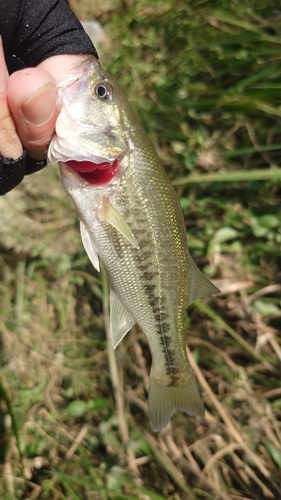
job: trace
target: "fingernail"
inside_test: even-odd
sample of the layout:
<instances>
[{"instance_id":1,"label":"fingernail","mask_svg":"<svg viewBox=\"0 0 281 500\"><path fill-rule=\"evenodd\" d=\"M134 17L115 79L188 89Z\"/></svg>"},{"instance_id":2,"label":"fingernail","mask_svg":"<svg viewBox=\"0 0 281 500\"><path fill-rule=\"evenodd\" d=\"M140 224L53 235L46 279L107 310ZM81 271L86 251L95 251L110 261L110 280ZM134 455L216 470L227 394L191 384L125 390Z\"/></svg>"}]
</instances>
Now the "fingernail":
<instances>
[{"instance_id":1,"label":"fingernail","mask_svg":"<svg viewBox=\"0 0 281 500\"><path fill-rule=\"evenodd\" d=\"M52 117L55 111L56 107L56 90L53 85L48 83L39 87L22 105L22 112L26 121L30 124L34 126L41 126L48 122Z\"/></svg>"}]
</instances>

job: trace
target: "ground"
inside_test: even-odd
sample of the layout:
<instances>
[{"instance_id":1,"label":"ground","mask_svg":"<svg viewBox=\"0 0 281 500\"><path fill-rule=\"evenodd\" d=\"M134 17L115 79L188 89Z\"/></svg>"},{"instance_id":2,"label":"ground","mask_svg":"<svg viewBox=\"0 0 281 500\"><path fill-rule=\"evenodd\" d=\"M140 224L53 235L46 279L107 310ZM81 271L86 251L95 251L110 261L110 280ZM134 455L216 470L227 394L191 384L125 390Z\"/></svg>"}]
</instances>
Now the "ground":
<instances>
[{"instance_id":1,"label":"ground","mask_svg":"<svg viewBox=\"0 0 281 500\"><path fill-rule=\"evenodd\" d=\"M261 500L281 497L281 387L280 383L281 335L281 171L280 167L281 127L280 75L281 11L271 1L157 1L152 4L146 0L109 2L72 0L71 5L81 20L97 19L105 29L105 38L98 43L102 66L113 74L123 88L156 148L175 188L184 212L189 248L197 264L222 290L221 294L193 304L185 314L187 349L199 383L206 411L205 418L192 418L178 411L166 429L157 434L152 431L147 416L147 393L151 360L145 337L138 328L134 327L114 353L108 341L108 292L104 275L94 271L83 250L78 231L78 216L60 184L57 166L50 167L28 178L16 189L1 199L0 309L0 472L2 476L0 495L4 500L43 499L127 500L131 499L174 500L236 499Z\"/></svg>"}]
</instances>

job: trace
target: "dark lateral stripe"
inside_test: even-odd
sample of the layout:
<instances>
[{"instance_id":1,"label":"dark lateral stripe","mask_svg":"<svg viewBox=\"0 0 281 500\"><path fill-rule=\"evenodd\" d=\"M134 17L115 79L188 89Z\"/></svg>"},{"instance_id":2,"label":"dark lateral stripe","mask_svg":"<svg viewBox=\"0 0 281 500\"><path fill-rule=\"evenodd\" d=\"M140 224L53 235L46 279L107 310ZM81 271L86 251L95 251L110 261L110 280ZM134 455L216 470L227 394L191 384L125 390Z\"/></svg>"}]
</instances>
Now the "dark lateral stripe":
<instances>
[{"instance_id":1,"label":"dark lateral stripe","mask_svg":"<svg viewBox=\"0 0 281 500\"><path fill-rule=\"evenodd\" d=\"M155 292L156 285L147 282L152 280L156 273L151 272L145 272L146 276L143 278L145 279L144 288L145 294L147 295L149 304L151 306L153 314L155 319L156 328L161 346L165 355L166 375L174 375L179 371L176 367L176 358L175 351L170 348L171 338L169 334L171 334L170 324L166 320L168 315L165 311L165 305L162 306L162 311L159 310L159 296Z\"/></svg>"},{"instance_id":2,"label":"dark lateral stripe","mask_svg":"<svg viewBox=\"0 0 281 500\"><path fill-rule=\"evenodd\" d=\"M144 292L148 299L148 302L152 310L155 321L156 330L165 359L166 374L170 376L175 376L179 371L176 367L176 355L174 350L170 347L171 339L171 331L169 323L167 320L168 316L163 303L163 299L161 300L162 306L160 312L159 307L160 298L156 293L156 285L152 281L158 273L152 269L155 265L153 258L153 251L146 249L138 256L136 256L136 265L141 274L141 278L143 285ZM139 241L140 245L144 248L140 239ZM145 240L145 244L147 244L147 240Z\"/></svg>"}]
</instances>

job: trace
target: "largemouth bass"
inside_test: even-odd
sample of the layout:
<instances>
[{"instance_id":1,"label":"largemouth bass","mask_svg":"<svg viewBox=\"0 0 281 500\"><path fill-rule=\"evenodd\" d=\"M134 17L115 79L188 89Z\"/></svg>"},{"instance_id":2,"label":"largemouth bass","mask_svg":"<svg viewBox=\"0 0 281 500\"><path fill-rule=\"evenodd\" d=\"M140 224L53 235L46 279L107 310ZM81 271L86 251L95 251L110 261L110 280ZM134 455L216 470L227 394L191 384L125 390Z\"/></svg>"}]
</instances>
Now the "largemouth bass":
<instances>
[{"instance_id":1,"label":"largemouth bass","mask_svg":"<svg viewBox=\"0 0 281 500\"><path fill-rule=\"evenodd\" d=\"M99 271L99 259L103 264L110 286L110 328L113 347L117 346L134 324L138 323L146 336L152 356L148 402L150 422L155 432L165 427L176 410L181 409L190 414L203 416L204 409L195 378L186 353L184 329L184 310L192 301L218 292L217 288L198 270L188 251L183 216L175 193L152 145L139 124L124 94L112 76L102 70L98 62L92 57L83 59L66 81L59 86L61 111L57 121L56 132L49 149L49 163L59 162L62 184L71 197L80 217L82 242L94 267Z\"/></svg>"}]
</instances>

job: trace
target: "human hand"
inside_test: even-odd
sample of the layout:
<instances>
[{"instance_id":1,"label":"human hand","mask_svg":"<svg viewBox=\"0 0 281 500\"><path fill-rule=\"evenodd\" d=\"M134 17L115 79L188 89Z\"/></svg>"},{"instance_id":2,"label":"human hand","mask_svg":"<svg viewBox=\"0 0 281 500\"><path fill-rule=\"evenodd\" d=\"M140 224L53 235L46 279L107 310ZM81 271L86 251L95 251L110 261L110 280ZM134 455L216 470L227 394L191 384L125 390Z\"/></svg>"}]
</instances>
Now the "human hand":
<instances>
[{"instance_id":1,"label":"human hand","mask_svg":"<svg viewBox=\"0 0 281 500\"><path fill-rule=\"evenodd\" d=\"M56 102L56 84L62 74L66 73L68 68L77 60L81 58L81 55L63 55L53 56L45 60L35 68L26 68L14 73L9 77L6 66L1 41L0 44L0 150L3 156L17 159L22 153L25 147L29 156L37 160L46 159L47 149L55 130L55 125L58 112Z\"/></svg>"},{"instance_id":2,"label":"human hand","mask_svg":"<svg viewBox=\"0 0 281 500\"><path fill-rule=\"evenodd\" d=\"M9 157L15 160L21 156L25 147L30 157L38 160L42 160L46 158L46 149L54 132L55 123L57 115L56 108L56 82L53 76L47 71L39 67L20 70L9 77L6 65L3 51L2 42L0 42L0 148L1 154L5 157Z\"/></svg>"},{"instance_id":3,"label":"human hand","mask_svg":"<svg viewBox=\"0 0 281 500\"><path fill-rule=\"evenodd\" d=\"M81 58L81 55L59 55L50 57L34 68L25 68L14 73L9 77L5 61L1 39L0 42L0 152L4 160L11 158L16 161L7 161L2 167L2 177L6 178L0 190L0 194L4 194L13 188L21 181L25 174L41 169L45 164L48 146L55 132L55 125L58 113L57 102L56 84L67 71L71 65ZM21 158L25 149L27 153L26 172L22 167L22 160L17 167L17 159Z\"/></svg>"}]
</instances>

